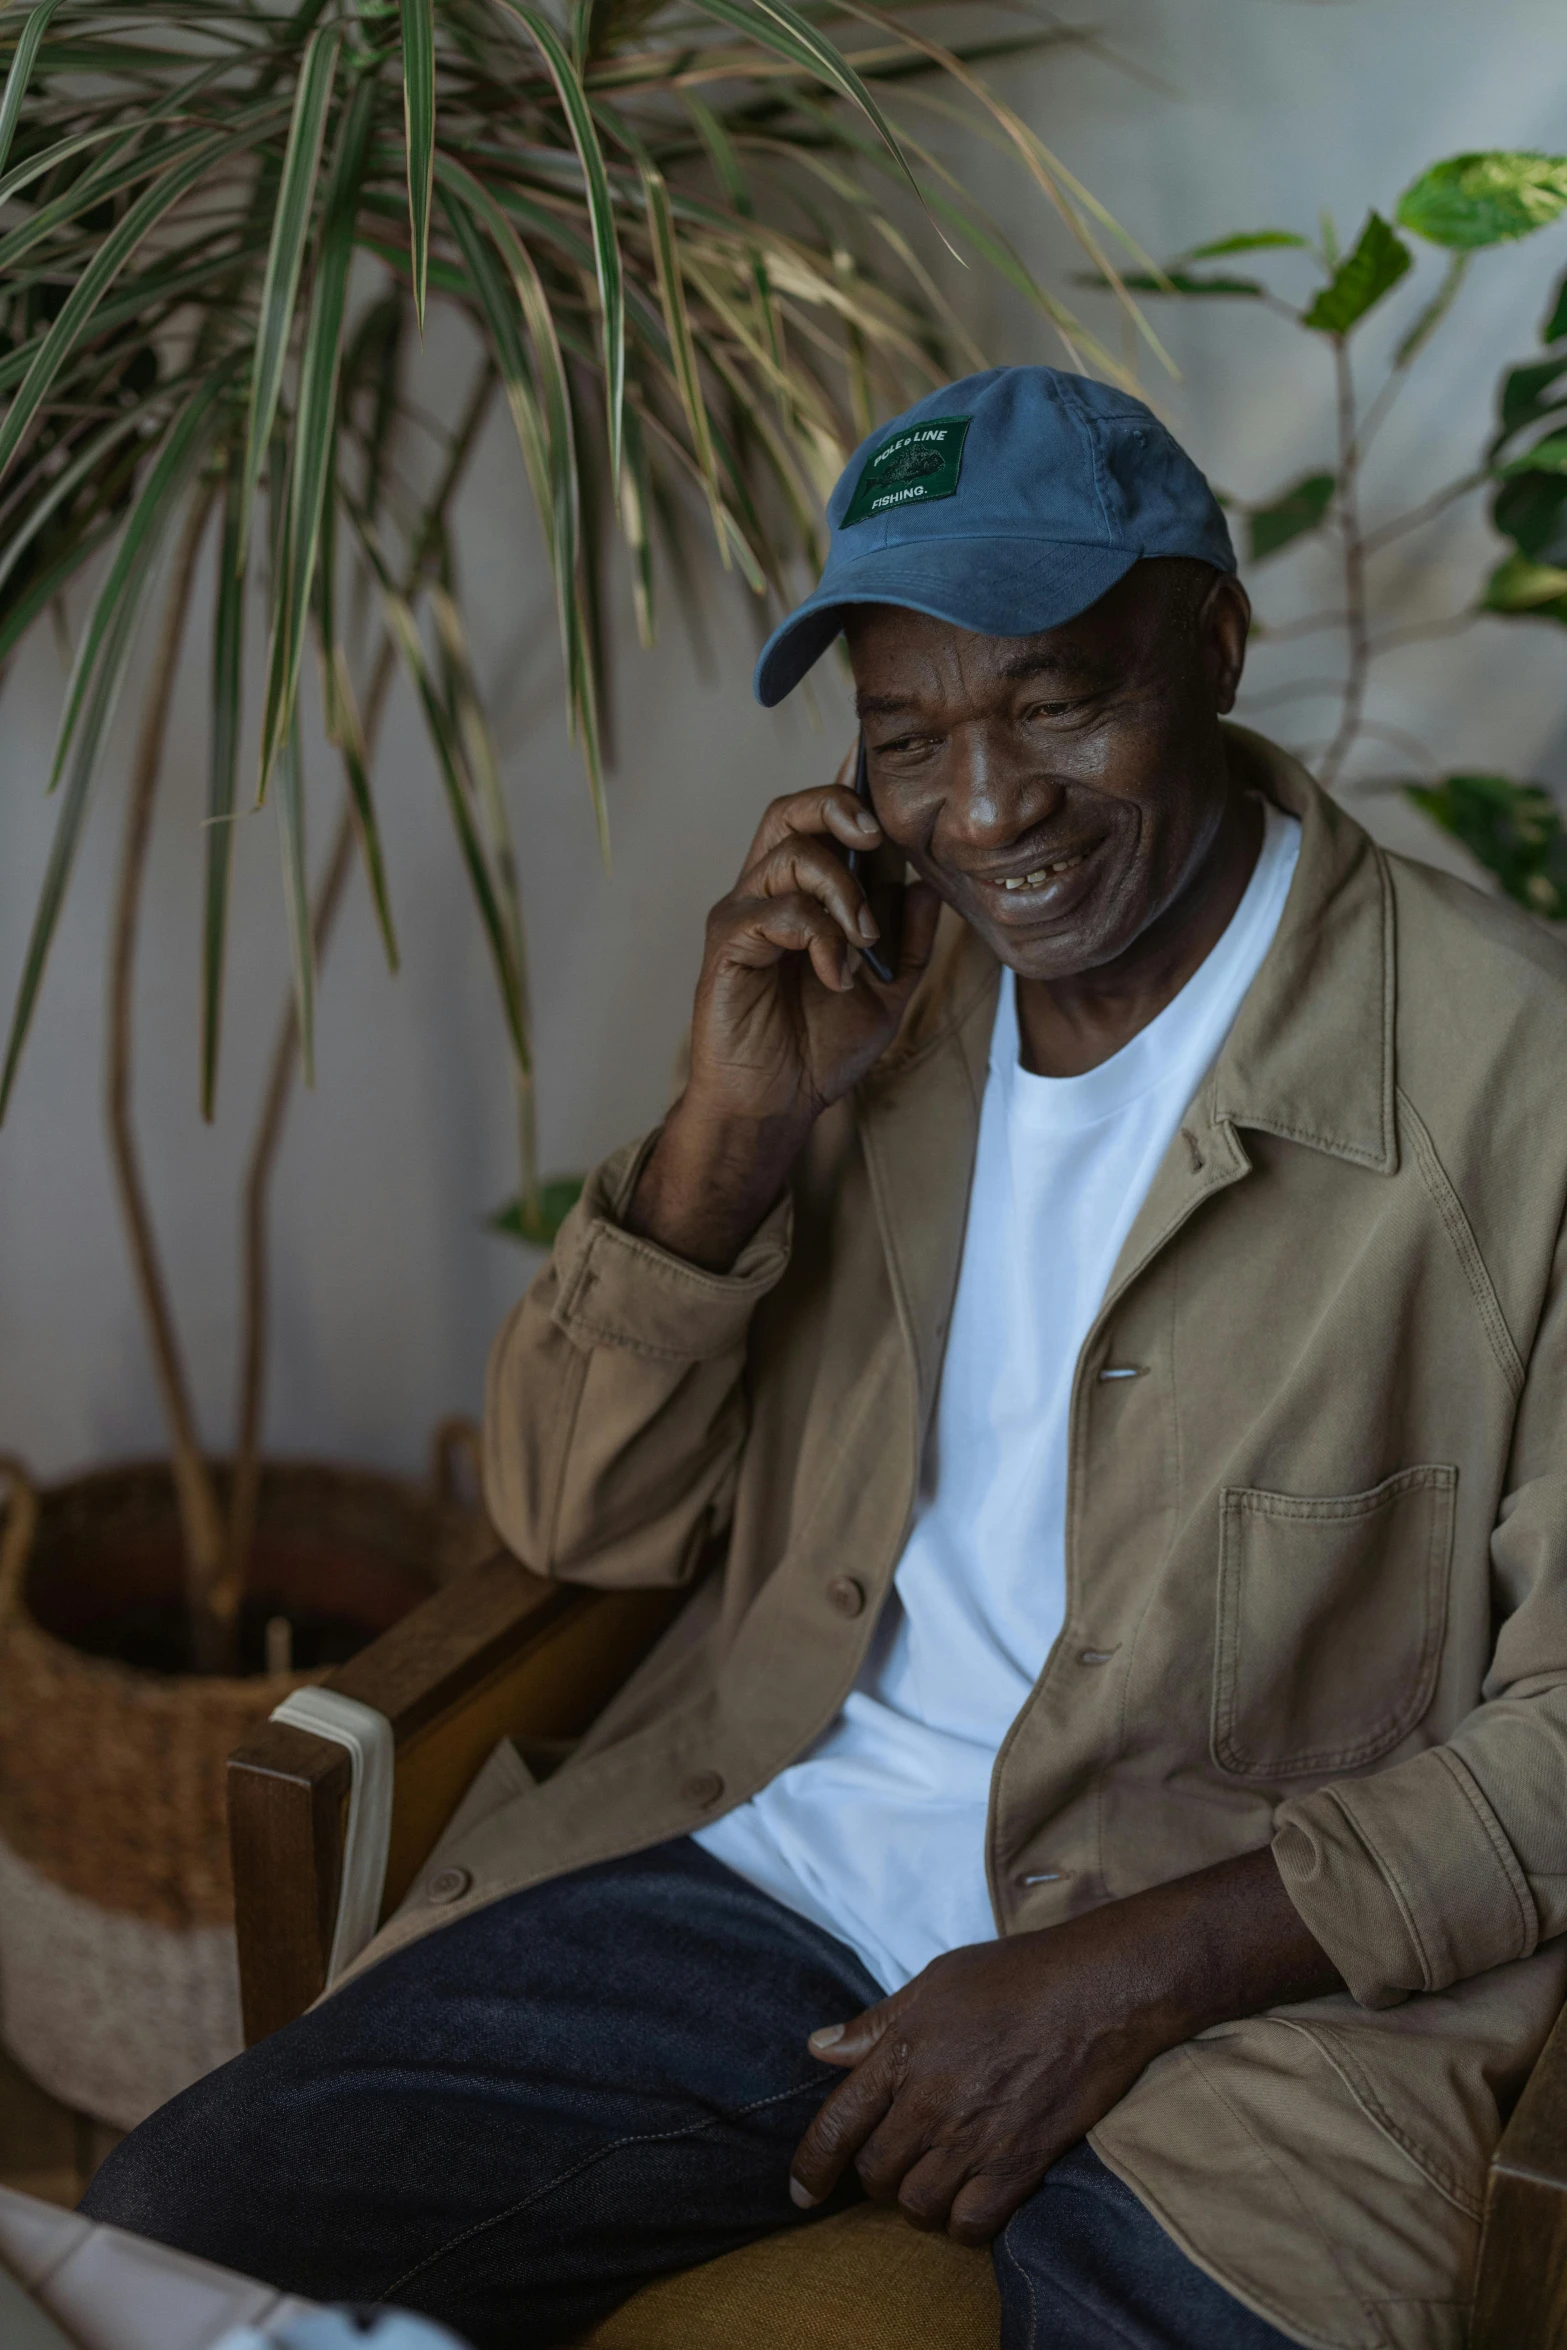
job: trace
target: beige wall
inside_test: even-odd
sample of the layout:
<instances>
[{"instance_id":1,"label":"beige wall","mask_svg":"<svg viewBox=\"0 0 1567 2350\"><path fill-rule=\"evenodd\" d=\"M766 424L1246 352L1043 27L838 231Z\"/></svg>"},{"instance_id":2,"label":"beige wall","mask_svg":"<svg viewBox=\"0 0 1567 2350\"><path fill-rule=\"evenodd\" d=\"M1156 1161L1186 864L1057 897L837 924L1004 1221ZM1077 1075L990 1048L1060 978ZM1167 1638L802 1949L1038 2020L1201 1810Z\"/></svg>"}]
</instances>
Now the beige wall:
<instances>
[{"instance_id":1,"label":"beige wall","mask_svg":"<svg viewBox=\"0 0 1567 2350\"><path fill-rule=\"evenodd\" d=\"M437 1415L478 1401L486 1339L527 1270L522 1254L480 1227L513 1178L506 1064L482 948L415 718L395 706L379 782L405 970L388 980L357 884L322 984L319 1089L296 1106L277 1195L276 1353L269 1415L275 1448L412 1465ZM845 734L841 691L829 683L824 737L793 709L769 718L750 703L751 617L730 603L713 624L719 680L699 677L672 610L656 655L642 656L623 624L613 879L600 872L585 794L557 714L554 628L514 447L499 424L485 445L464 510L465 575L484 674L496 693L521 846L537 1015L545 1166L579 1166L657 1114L694 974L702 909L724 886L765 798L820 773ZM1548 0L1104 0L1097 21L1142 79L1086 55L1011 73L1006 94L1156 252L1245 225L1309 226L1327 201L1347 233L1435 156L1472 146L1561 144L1567 64ZM103 942L120 804L111 779L100 798L0 1153L0 1450L19 1450L46 1472L160 1444L159 1422L106 1175L99 1111ZM241 826L226 1061L218 1125L204 1129L195 1108L198 819L204 746L201 661L182 678L176 755L156 844L139 991L140 1127L209 1439L224 1440L232 1406L237 1170L284 981L275 835L269 814ZM1325 362L1282 324L1215 305L1161 317L1184 379L1144 378L1202 463L1240 495L1260 495L1329 453ZM1403 655L1378 689L1377 716L1424 739L1437 762L1567 777L1561 636L1493 627ZM1527 350L1550 275L1567 266L1567 229L1478 264L1470 297L1386 431L1374 498L1389 509L1460 468L1478 446L1499 354ZM0 999L9 1002L54 816L40 796L63 671L46 632L11 676L0 709ZM1414 541L1396 585L1402 618L1457 609L1486 560L1488 541L1477 519ZM966 161L1036 266L1061 278L1072 260L1019 179L983 153ZM950 272L959 299L1007 359L1060 357L977 276ZM1262 575L1258 601L1277 619L1323 599L1309 553ZM1260 652L1254 689L1322 673L1324 643ZM1323 705L1300 702L1268 714L1282 740L1321 736ZM1440 857L1442 847L1387 801L1366 800L1381 829ZM1408 763L1384 743L1367 749L1366 771ZM435 341L430 364L454 369L461 353ZM317 791L317 843L332 802Z\"/></svg>"}]
</instances>

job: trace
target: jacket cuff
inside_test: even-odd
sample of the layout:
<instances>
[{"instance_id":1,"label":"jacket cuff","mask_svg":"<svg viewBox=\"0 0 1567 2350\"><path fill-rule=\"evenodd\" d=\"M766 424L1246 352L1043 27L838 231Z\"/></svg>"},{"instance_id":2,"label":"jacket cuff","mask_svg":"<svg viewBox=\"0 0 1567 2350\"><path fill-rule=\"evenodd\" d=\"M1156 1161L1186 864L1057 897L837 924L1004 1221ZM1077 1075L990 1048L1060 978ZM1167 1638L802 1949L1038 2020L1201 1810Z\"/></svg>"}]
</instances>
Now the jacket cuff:
<instances>
[{"instance_id":1,"label":"jacket cuff","mask_svg":"<svg viewBox=\"0 0 1567 2350\"><path fill-rule=\"evenodd\" d=\"M780 1280L789 1260L794 1209L788 1193L770 1212L727 1274L715 1274L679 1258L645 1238L627 1233L620 1221L657 1136L656 1132L614 1154L594 1172L561 1229L554 1248L558 1288L551 1319L583 1353L605 1345L655 1359L692 1362L715 1359L741 1346L755 1305Z\"/></svg>"},{"instance_id":2,"label":"jacket cuff","mask_svg":"<svg viewBox=\"0 0 1567 2350\"><path fill-rule=\"evenodd\" d=\"M1413 1993L1435 1991L1533 1952L1539 1938L1539 1917L1527 1882L1491 1807L1464 1762L1448 1748L1436 1747L1372 1778L1337 1783L1279 1807L1272 1850L1291 1900L1359 2003L1371 2009L1395 2005Z\"/></svg>"}]
</instances>

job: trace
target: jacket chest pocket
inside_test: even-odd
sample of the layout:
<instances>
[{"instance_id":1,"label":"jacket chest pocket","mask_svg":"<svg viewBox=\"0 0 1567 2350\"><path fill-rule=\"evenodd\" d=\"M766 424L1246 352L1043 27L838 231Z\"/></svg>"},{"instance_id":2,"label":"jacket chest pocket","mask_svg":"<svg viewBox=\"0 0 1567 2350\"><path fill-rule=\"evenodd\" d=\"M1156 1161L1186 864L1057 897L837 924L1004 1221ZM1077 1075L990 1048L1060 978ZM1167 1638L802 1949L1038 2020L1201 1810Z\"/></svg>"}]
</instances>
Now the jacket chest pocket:
<instances>
[{"instance_id":1,"label":"jacket chest pocket","mask_svg":"<svg viewBox=\"0 0 1567 2350\"><path fill-rule=\"evenodd\" d=\"M1212 1752L1220 1767L1235 1775L1269 1780L1357 1767L1391 1750L1419 1722L1431 1703L1444 1637L1457 1479L1455 1466L1435 1464L1407 1469L1366 1492L1340 1497L1298 1497L1239 1487L1222 1488Z\"/></svg>"}]
</instances>

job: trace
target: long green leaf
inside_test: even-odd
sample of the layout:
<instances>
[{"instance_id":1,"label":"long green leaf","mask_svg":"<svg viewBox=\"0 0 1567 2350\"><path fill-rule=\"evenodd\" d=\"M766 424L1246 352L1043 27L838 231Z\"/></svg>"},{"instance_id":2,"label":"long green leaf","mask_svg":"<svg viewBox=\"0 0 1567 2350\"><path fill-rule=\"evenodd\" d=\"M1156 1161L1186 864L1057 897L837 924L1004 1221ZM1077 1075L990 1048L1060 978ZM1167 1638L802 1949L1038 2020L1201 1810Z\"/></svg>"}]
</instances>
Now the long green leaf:
<instances>
[{"instance_id":1,"label":"long green leaf","mask_svg":"<svg viewBox=\"0 0 1567 2350\"><path fill-rule=\"evenodd\" d=\"M447 802L495 968L507 1028L518 1070L525 1075L531 1067L524 988L513 961L508 927L474 816L459 734L430 672L411 607L394 585L372 533L360 527L361 543L379 586L385 618L406 673L423 710Z\"/></svg>"},{"instance_id":2,"label":"long green leaf","mask_svg":"<svg viewBox=\"0 0 1567 2350\"><path fill-rule=\"evenodd\" d=\"M214 1117L220 1045L241 703L244 590L244 560L239 551L243 486L238 466L231 465L225 495L212 643L211 696L202 963L201 1104L204 1120Z\"/></svg>"},{"instance_id":3,"label":"long green leaf","mask_svg":"<svg viewBox=\"0 0 1567 2350\"><path fill-rule=\"evenodd\" d=\"M633 604L639 642L646 651L653 648L656 635L653 550L651 532L653 500L648 460L640 419L634 402L628 405L625 417L625 462L621 494L621 513L627 543L631 553Z\"/></svg>"},{"instance_id":4,"label":"long green leaf","mask_svg":"<svg viewBox=\"0 0 1567 2350\"><path fill-rule=\"evenodd\" d=\"M111 513L64 547L60 554L32 579L0 621L0 663L4 662L30 629L119 527L118 517Z\"/></svg>"},{"instance_id":5,"label":"long green leaf","mask_svg":"<svg viewBox=\"0 0 1567 2350\"><path fill-rule=\"evenodd\" d=\"M357 839L388 967L394 976L401 966L362 723L345 654L340 644L332 648L332 698L336 722L336 739L350 796Z\"/></svg>"},{"instance_id":6,"label":"long green leaf","mask_svg":"<svg viewBox=\"0 0 1567 2350\"><path fill-rule=\"evenodd\" d=\"M295 707L308 616L332 466L347 280L353 253L355 212L374 98L374 84L367 76L359 85L345 115L332 168L303 355L290 470L287 542L280 592L275 593L258 796L264 798L272 767L282 752Z\"/></svg>"},{"instance_id":7,"label":"long green leaf","mask_svg":"<svg viewBox=\"0 0 1567 2350\"><path fill-rule=\"evenodd\" d=\"M453 596L438 586L431 594L447 706L452 711L488 844L490 859L509 936L512 965L522 991L524 1026L528 1028L523 924L514 842L502 792L497 755L480 695L461 614Z\"/></svg>"},{"instance_id":8,"label":"long green leaf","mask_svg":"<svg viewBox=\"0 0 1567 2350\"><path fill-rule=\"evenodd\" d=\"M24 97L44 34L60 0L42 0L29 15L18 39L11 68L0 103L0 173L4 170L19 118Z\"/></svg>"},{"instance_id":9,"label":"long green leaf","mask_svg":"<svg viewBox=\"0 0 1567 2350\"><path fill-rule=\"evenodd\" d=\"M13 277L21 260L52 237L59 227L115 198L154 175L169 172L195 153L209 151L214 141L208 123L150 142L148 129L161 124L176 101L171 97L138 116L130 128L117 123L108 131L109 149L97 162L45 202L31 208L24 219L0 240L0 276ZM230 154L246 152L259 132L269 134L284 107L274 102L236 110L225 121L219 144ZM10 196L45 169L54 169L75 148L93 141L72 141L16 167L0 185L0 195ZM97 232L84 226L80 249L90 252L97 243ZM212 78L210 68L192 86Z\"/></svg>"},{"instance_id":10,"label":"long green leaf","mask_svg":"<svg viewBox=\"0 0 1567 2350\"><path fill-rule=\"evenodd\" d=\"M43 493L28 506L22 519L7 526L0 552L0 591L50 517L73 498L83 482L92 476L115 447L145 423L149 410L167 404L168 392L162 386L159 391L118 416L82 447L74 459L57 473L49 476Z\"/></svg>"},{"instance_id":11,"label":"long green leaf","mask_svg":"<svg viewBox=\"0 0 1567 2350\"><path fill-rule=\"evenodd\" d=\"M786 0L750 0L749 7L738 0L693 0L693 5L703 13L742 32L851 101L873 125L899 167L904 180L923 206L925 198L907 163L895 132L866 84L837 47Z\"/></svg>"},{"instance_id":12,"label":"long green leaf","mask_svg":"<svg viewBox=\"0 0 1567 2350\"><path fill-rule=\"evenodd\" d=\"M401 18L408 201L415 309L419 330L423 332L428 269L435 130L434 0L401 0Z\"/></svg>"},{"instance_id":13,"label":"long green leaf","mask_svg":"<svg viewBox=\"0 0 1567 2350\"><path fill-rule=\"evenodd\" d=\"M200 454L212 405L232 380L236 363L212 371L166 434L155 463L127 521L116 555L97 597L81 641L68 687L47 788L51 794L57 787L72 753L79 722L95 707L103 661L127 605L136 602L134 590L145 586L146 572L157 551L172 502Z\"/></svg>"},{"instance_id":14,"label":"long green leaf","mask_svg":"<svg viewBox=\"0 0 1567 2350\"><path fill-rule=\"evenodd\" d=\"M315 962L305 842L304 773L297 706L291 715L278 764L277 813L295 1009L303 1073L307 1087L314 1084L314 1032Z\"/></svg>"},{"instance_id":15,"label":"long green leaf","mask_svg":"<svg viewBox=\"0 0 1567 2350\"><path fill-rule=\"evenodd\" d=\"M173 426L125 527L115 559L100 590L78 658L53 770L57 780L69 754L69 773L19 983L0 1084L0 1122L5 1116L76 854L104 737L113 713L168 525L200 460L210 431L214 404L226 384L226 375L217 372Z\"/></svg>"},{"instance_id":16,"label":"long green leaf","mask_svg":"<svg viewBox=\"0 0 1567 2350\"><path fill-rule=\"evenodd\" d=\"M502 347L512 333L472 222L463 220L465 210L483 223L512 282L533 350L542 399L533 400L531 384L506 385L552 560L568 688L568 710L580 738L601 838L607 830L596 731L597 685L590 647L581 641L580 561L581 526L576 444L569 385L553 314L531 255L490 193L451 158L441 157L437 166L455 233L473 272L476 289ZM583 696L591 706L584 718Z\"/></svg>"},{"instance_id":17,"label":"long green leaf","mask_svg":"<svg viewBox=\"0 0 1567 2350\"><path fill-rule=\"evenodd\" d=\"M100 300L140 243L201 177L218 156L232 157L236 143L226 136L205 141L197 153L143 194L105 239L77 281L45 337L0 426L0 478L8 470L23 437Z\"/></svg>"},{"instance_id":18,"label":"long green leaf","mask_svg":"<svg viewBox=\"0 0 1567 2350\"><path fill-rule=\"evenodd\" d=\"M668 336L674 372L694 454L708 492L716 536L726 570L731 556L719 512L721 501L709 421L701 383L666 181L650 161L642 166L643 188L658 287Z\"/></svg>"},{"instance_id":19,"label":"long green leaf","mask_svg":"<svg viewBox=\"0 0 1567 2350\"><path fill-rule=\"evenodd\" d=\"M755 206L728 127L716 111L692 92L685 92L685 104L705 148L715 174L733 211L746 221L754 220ZM773 367L783 374L785 359L781 330L762 245L753 238L748 243L747 253L758 320Z\"/></svg>"},{"instance_id":20,"label":"long green leaf","mask_svg":"<svg viewBox=\"0 0 1567 2350\"><path fill-rule=\"evenodd\" d=\"M242 480L241 520L237 554L242 561L248 549L253 503L275 419L291 335L305 245L314 208L326 128L341 48L341 35L335 29L315 31L307 45L300 72L280 180L260 300Z\"/></svg>"},{"instance_id":21,"label":"long green leaf","mask_svg":"<svg viewBox=\"0 0 1567 2350\"><path fill-rule=\"evenodd\" d=\"M539 50L558 92L580 162L591 228L602 319L606 406L612 480L618 483L620 477L625 373L625 302L623 269L607 172L599 139L582 81L562 40L547 16L524 0L496 0L496 4L525 26Z\"/></svg>"}]
</instances>

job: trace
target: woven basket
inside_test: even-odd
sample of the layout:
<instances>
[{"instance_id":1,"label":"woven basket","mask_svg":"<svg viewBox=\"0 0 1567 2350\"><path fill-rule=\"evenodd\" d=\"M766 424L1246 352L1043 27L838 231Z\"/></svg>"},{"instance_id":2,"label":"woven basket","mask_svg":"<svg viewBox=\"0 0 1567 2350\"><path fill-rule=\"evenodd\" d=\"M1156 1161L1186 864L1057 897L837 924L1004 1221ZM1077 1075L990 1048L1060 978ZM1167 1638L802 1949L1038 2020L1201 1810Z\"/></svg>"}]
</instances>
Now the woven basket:
<instances>
[{"instance_id":1,"label":"woven basket","mask_svg":"<svg viewBox=\"0 0 1567 2350\"><path fill-rule=\"evenodd\" d=\"M70 2106L125 2129L241 2046L225 1800L225 1759L288 1692L322 1672L202 1678L140 1669L75 1644L100 1644L105 1595L133 1609L166 1601L178 1587L179 1537L172 1478L165 1462L127 1463L37 1492L18 1464L0 1456L0 1485L9 1495L0 1548L0 2038L33 2079ZM271 1463L262 1471L256 1549L261 1602L283 1613L327 1604L371 1639L436 1586L496 1547L480 1507L458 1499L454 1455L474 1442L470 1424L452 1422L437 1432L435 1473L428 1488L376 1473L312 1463Z\"/></svg>"}]
</instances>

